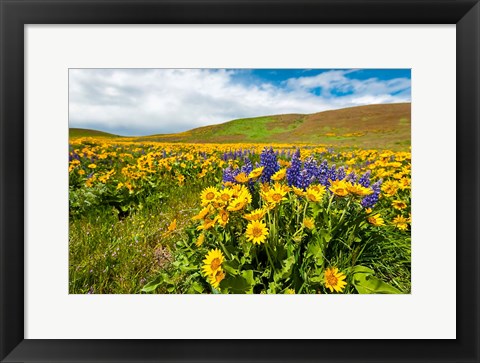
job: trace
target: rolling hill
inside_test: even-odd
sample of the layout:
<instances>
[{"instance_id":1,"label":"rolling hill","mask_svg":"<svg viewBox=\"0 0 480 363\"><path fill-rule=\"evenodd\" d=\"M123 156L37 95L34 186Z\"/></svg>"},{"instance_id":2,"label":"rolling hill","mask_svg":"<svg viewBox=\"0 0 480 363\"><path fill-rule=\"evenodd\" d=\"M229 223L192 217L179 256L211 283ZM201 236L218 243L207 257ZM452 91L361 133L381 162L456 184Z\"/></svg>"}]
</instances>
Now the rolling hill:
<instances>
[{"instance_id":1,"label":"rolling hill","mask_svg":"<svg viewBox=\"0 0 480 363\"><path fill-rule=\"evenodd\" d=\"M295 114L275 115L233 120L221 124L206 126L174 134L161 134L134 138L135 141L177 142L196 143L296 143L332 145L348 147L404 149L410 147L411 131L411 103L398 103L396 104L380 104L354 107L309 114Z\"/></svg>"},{"instance_id":2,"label":"rolling hill","mask_svg":"<svg viewBox=\"0 0 480 363\"><path fill-rule=\"evenodd\" d=\"M69 128L69 136L70 138L75 137L99 137L116 138L121 137L121 136L101 131L91 129L75 128Z\"/></svg>"}]
</instances>

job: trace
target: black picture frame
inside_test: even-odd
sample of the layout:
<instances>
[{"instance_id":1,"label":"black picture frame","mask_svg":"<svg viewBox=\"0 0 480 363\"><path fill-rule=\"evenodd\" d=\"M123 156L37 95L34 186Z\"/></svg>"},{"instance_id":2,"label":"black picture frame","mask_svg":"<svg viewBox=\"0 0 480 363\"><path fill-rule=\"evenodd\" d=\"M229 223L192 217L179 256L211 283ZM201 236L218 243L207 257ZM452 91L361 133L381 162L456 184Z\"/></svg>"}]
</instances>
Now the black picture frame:
<instances>
[{"instance_id":1,"label":"black picture frame","mask_svg":"<svg viewBox=\"0 0 480 363\"><path fill-rule=\"evenodd\" d=\"M122 0L75 1L63 0L0 0L1 26L0 183L0 260L0 359L5 362L138 362L142 361L177 362L311 362L479 362L479 290L479 196L480 47L480 5L477 0L403 0L341 0L276 0L227 0L223 1L207 0L190 1ZM456 140L456 187L457 269L456 273L457 339L450 340L194 340L24 340L24 147L24 24L171 24L175 23L195 24L456 24L457 95ZM446 286L438 295L455 293ZM252 322L252 326L261 326L261 322Z\"/></svg>"}]
</instances>

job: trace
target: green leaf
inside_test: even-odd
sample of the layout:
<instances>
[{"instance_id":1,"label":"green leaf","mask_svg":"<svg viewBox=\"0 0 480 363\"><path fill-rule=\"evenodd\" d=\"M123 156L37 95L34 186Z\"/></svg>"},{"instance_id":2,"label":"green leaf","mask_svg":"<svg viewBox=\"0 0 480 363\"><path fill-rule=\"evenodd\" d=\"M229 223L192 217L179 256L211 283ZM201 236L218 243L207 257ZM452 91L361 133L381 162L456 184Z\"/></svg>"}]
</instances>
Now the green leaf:
<instances>
[{"instance_id":1,"label":"green leaf","mask_svg":"<svg viewBox=\"0 0 480 363\"><path fill-rule=\"evenodd\" d=\"M242 275L234 276L228 276L223 280L221 281L220 286L221 290L225 289L232 293L237 294L249 293L253 293L253 285L254 281L253 276L253 270L247 270L242 272Z\"/></svg>"},{"instance_id":2,"label":"green leaf","mask_svg":"<svg viewBox=\"0 0 480 363\"><path fill-rule=\"evenodd\" d=\"M155 291L159 285L163 283L164 279L163 280L163 275L158 275L154 280L148 283L142 288L141 292L149 293Z\"/></svg>"},{"instance_id":3,"label":"green leaf","mask_svg":"<svg viewBox=\"0 0 480 363\"><path fill-rule=\"evenodd\" d=\"M292 240L296 243L300 243L302 241L303 235L298 235L292 238Z\"/></svg>"},{"instance_id":4,"label":"green leaf","mask_svg":"<svg viewBox=\"0 0 480 363\"><path fill-rule=\"evenodd\" d=\"M229 260L231 261L225 261L222 265L222 266L230 275L234 275L235 276L239 274L238 268L239 266L239 262L234 260Z\"/></svg>"},{"instance_id":5,"label":"green leaf","mask_svg":"<svg viewBox=\"0 0 480 363\"><path fill-rule=\"evenodd\" d=\"M245 279L249 285L253 285L254 283L254 279L253 270L246 270L242 272L242 275Z\"/></svg>"},{"instance_id":6,"label":"green leaf","mask_svg":"<svg viewBox=\"0 0 480 363\"><path fill-rule=\"evenodd\" d=\"M323 283L324 281L324 275L322 274L320 275L311 277L310 279L309 277L309 281L313 283Z\"/></svg>"},{"instance_id":7,"label":"green leaf","mask_svg":"<svg viewBox=\"0 0 480 363\"><path fill-rule=\"evenodd\" d=\"M352 267L351 273L355 274L359 273L374 274L374 271L371 269L367 267L359 265Z\"/></svg>"},{"instance_id":8,"label":"green leaf","mask_svg":"<svg viewBox=\"0 0 480 363\"><path fill-rule=\"evenodd\" d=\"M295 263L295 257L292 255L283 261L281 270L276 272L274 276L274 280L277 281L288 278L291 275L294 263Z\"/></svg>"},{"instance_id":9,"label":"green leaf","mask_svg":"<svg viewBox=\"0 0 480 363\"><path fill-rule=\"evenodd\" d=\"M197 282L193 282L192 286L190 287L192 288L194 292L200 293L200 294L204 292L204 288L201 284Z\"/></svg>"},{"instance_id":10,"label":"green leaf","mask_svg":"<svg viewBox=\"0 0 480 363\"><path fill-rule=\"evenodd\" d=\"M356 289L360 294L400 294L401 291L381 280L373 275L373 270L363 266L356 266L352 269L353 275L352 282Z\"/></svg>"},{"instance_id":11,"label":"green leaf","mask_svg":"<svg viewBox=\"0 0 480 363\"><path fill-rule=\"evenodd\" d=\"M314 260L317 265L322 265L323 263L323 256L322 249L319 243L315 241L310 243L307 248L307 257L313 257Z\"/></svg>"},{"instance_id":12,"label":"green leaf","mask_svg":"<svg viewBox=\"0 0 480 363\"><path fill-rule=\"evenodd\" d=\"M274 282L270 282L267 291L268 294L276 294L278 290L279 291L282 290L282 286L279 284Z\"/></svg>"},{"instance_id":13,"label":"green leaf","mask_svg":"<svg viewBox=\"0 0 480 363\"><path fill-rule=\"evenodd\" d=\"M316 218L320 212L323 212L323 208L320 204L314 203L316 204L313 204L311 208L313 212L313 217Z\"/></svg>"}]
</instances>

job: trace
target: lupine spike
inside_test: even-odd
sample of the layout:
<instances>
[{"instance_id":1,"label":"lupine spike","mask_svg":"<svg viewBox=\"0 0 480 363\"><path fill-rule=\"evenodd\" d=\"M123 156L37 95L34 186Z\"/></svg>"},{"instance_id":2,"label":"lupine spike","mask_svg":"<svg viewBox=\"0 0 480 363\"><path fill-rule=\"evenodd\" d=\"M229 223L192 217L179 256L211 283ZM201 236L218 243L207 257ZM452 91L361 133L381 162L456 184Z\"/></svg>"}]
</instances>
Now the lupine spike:
<instances>
[{"instance_id":1,"label":"lupine spike","mask_svg":"<svg viewBox=\"0 0 480 363\"><path fill-rule=\"evenodd\" d=\"M264 148L260 156L260 163L264 168L261 178L262 183L270 182L271 176L281 169L278 163L277 157L271 146L270 149Z\"/></svg>"}]
</instances>

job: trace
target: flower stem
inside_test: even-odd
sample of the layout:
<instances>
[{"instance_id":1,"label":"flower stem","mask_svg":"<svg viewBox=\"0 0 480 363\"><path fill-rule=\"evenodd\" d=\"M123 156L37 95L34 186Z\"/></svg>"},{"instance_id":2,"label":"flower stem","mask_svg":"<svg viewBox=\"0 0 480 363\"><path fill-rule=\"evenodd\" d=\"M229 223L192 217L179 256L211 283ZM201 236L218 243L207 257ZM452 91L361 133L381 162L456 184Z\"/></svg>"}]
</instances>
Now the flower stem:
<instances>
[{"instance_id":1,"label":"flower stem","mask_svg":"<svg viewBox=\"0 0 480 363\"><path fill-rule=\"evenodd\" d=\"M219 239L219 243L224 253L225 253L229 260L230 258L231 260L231 256L226 249L221 239Z\"/></svg>"},{"instance_id":2,"label":"flower stem","mask_svg":"<svg viewBox=\"0 0 480 363\"><path fill-rule=\"evenodd\" d=\"M267 256L270 263L275 274L276 271L275 266L273 262L270 254L269 249L268 243L266 244L265 244Z\"/></svg>"}]
</instances>

